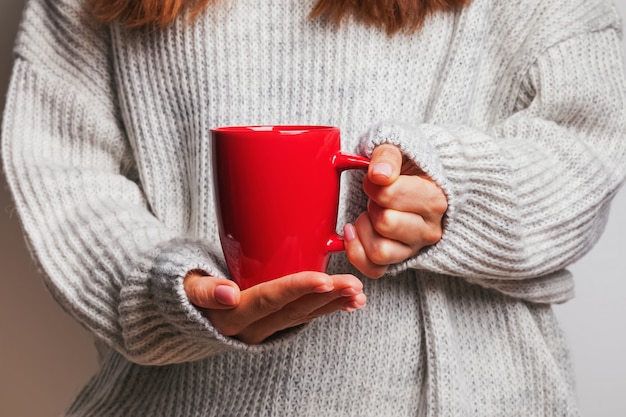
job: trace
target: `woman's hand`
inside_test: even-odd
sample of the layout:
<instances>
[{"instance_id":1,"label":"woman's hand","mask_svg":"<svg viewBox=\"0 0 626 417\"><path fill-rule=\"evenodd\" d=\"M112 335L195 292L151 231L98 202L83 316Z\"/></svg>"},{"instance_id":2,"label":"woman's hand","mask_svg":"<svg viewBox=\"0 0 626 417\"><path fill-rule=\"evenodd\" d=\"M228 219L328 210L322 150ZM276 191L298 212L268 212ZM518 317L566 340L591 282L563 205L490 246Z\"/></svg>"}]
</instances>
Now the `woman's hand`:
<instances>
[{"instance_id":1,"label":"woman's hand","mask_svg":"<svg viewBox=\"0 0 626 417\"><path fill-rule=\"evenodd\" d=\"M421 248L438 243L442 235L442 219L447 209L447 198L439 186L429 177L416 167L412 161L404 159L396 145L384 144L374 149L367 175L363 183L364 190L369 199L367 212L362 213L357 219L354 226L349 224L344 227L347 255L351 263L365 275L372 278L379 278L385 273L389 265L397 263L416 255Z\"/></svg>"},{"instance_id":2,"label":"woman's hand","mask_svg":"<svg viewBox=\"0 0 626 417\"><path fill-rule=\"evenodd\" d=\"M352 275L329 275L318 272L301 272L263 283L241 291L236 283L226 279L206 276L197 271L192 271L185 277L184 287L190 302L200 309L218 331L227 336L233 337L249 344L259 344L276 332L308 322L323 315L332 313L338 310L351 311L364 307L367 298L362 291L362 282Z\"/></svg>"}]
</instances>

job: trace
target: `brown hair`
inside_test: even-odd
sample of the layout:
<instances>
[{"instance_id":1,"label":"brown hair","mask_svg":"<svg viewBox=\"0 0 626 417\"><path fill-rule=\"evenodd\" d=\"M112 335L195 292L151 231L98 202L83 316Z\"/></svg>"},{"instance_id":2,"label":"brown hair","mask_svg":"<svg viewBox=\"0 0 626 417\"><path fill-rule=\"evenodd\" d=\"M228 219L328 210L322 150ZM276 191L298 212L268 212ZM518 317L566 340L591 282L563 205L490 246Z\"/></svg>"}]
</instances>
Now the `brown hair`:
<instances>
[{"instance_id":1,"label":"brown hair","mask_svg":"<svg viewBox=\"0 0 626 417\"><path fill-rule=\"evenodd\" d=\"M427 17L435 13L455 10L469 4L472 0L319 0L311 12L310 17L315 18L319 17L326 18L338 26L347 17L351 15L368 25L378 27L390 34L400 31L413 32L420 28ZM151 26L159 28L165 27L184 11L189 9L192 19L209 4L217 2L219 0L89 0L88 4L93 15L98 21L105 23L117 21L130 28L135 28Z\"/></svg>"}]
</instances>

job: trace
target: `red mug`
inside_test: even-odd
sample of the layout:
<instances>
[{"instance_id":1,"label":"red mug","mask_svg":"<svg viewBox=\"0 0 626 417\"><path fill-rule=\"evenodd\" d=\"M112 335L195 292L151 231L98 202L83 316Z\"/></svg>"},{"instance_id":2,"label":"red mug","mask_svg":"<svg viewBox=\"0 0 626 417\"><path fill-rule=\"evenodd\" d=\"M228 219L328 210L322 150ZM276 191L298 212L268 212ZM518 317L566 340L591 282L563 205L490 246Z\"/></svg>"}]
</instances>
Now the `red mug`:
<instances>
[{"instance_id":1,"label":"red mug","mask_svg":"<svg viewBox=\"0 0 626 417\"><path fill-rule=\"evenodd\" d=\"M366 169L370 159L340 152L340 131L337 127L317 126L240 126L211 129L211 139L216 207L220 239L231 278L243 289L273 279L300 271L325 271L331 253L344 250L343 239L336 231L341 171L349 169Z\"/></svg>"}]
</instances>

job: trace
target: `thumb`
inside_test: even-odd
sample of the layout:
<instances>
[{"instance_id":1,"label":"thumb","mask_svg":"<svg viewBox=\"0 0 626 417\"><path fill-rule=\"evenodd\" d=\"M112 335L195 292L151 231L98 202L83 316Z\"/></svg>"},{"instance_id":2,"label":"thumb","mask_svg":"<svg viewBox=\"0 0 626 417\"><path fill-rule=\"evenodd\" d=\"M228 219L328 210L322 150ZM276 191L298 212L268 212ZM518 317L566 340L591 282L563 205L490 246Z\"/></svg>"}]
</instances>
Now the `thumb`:
<instances>
[{"instance_id":1,"label":"thumb","mask_svg":"<svg viewBox=\"0 0 626 417\"><path fill-rule=\"evenodd\" d=\"M368 179L375 184L385 186L394 183L398 178L401 172L403 159L401 151L397 146L390 144L383 144L376 147L373 151L368 171Z\"/></svg>"},{"instance_id":2,"label":"thumb","mask_svg":"<svg viewBox=\"0 0 626 417\"><path fill-rule=\"evenodd\" d=\"M240 290L236 283L224 278L218 278L205 275L197 271L192 271L185 276L183 283L186 294L190 302L198 307L208 309L231 309L236 307L240 301Z\"/></svg>"}]
</instances>

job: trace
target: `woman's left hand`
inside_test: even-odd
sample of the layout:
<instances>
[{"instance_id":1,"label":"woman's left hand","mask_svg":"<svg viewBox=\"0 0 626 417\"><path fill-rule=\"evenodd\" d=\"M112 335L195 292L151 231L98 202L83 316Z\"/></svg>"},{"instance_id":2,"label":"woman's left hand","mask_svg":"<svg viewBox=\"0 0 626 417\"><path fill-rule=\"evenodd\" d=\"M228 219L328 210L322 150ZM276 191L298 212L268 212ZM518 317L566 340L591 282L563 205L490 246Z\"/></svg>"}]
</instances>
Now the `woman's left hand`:
<instances>
[{"instance_id":1,"label":"woman's left hand","mask_svg":"<svg viewBox=\"0 0 626 417\"><path fill-rule=\"evenodd\" d=\"M373 152L368 172L363 182L364 191L369 198L368 209L357 218L355 225L347 224L344 229L346 252L351 263L365 275L371 278L379 278L385 273L389 266L414 256L424 247L437 243L442 237L442 219L448 207L446 196L439 186L410 160L405 159L397 146L389 144L384 144L376 147Z\"/></svg>"}]
</instances>

